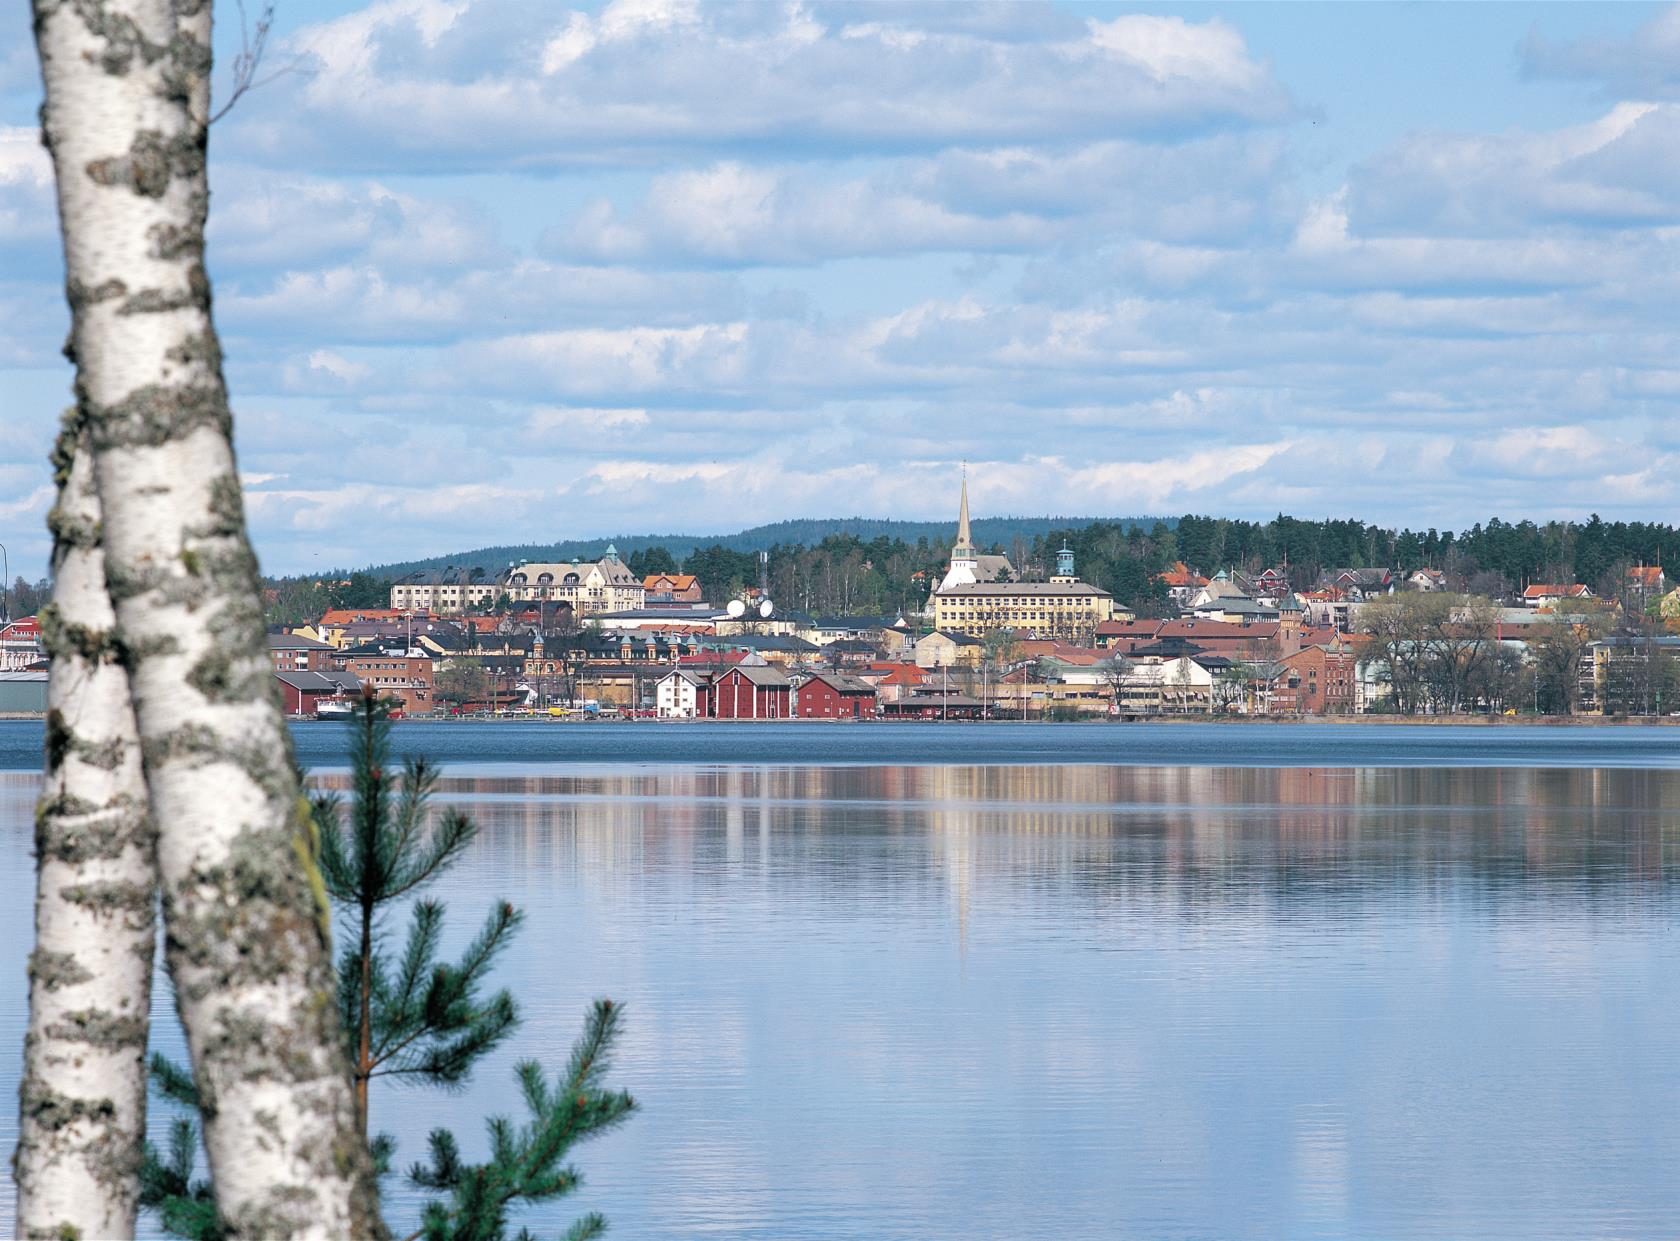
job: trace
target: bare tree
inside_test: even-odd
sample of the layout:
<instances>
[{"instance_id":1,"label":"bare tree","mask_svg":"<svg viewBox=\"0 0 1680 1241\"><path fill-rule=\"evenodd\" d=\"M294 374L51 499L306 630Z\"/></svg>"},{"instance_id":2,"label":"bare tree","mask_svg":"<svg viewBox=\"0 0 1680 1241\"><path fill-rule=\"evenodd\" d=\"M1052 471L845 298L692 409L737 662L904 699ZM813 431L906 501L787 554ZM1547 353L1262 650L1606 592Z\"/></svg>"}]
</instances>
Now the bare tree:
<instances>
[{"instance_id":1,"label":"bare tree","mask_svg":"<svg viewBox=\"0 0 1680 1241\"><path fill-rule=\"evenodd\" d=\"M48 521L54 533L53 600L40 616L51 660L45 778L37 819L36 945L30 962L30 1008L16 1160L18 1235L26 1237L116 1237L134 1235L146 1102L145 1056L155 935L156 864L136 727L126 674L118 663L112 609L106 592L100 517L85 429L72 414L54 452L60 498Z\"/></svg>"},{"instance_id":2,"label":"bare tree","mask_svg":"<svg viewBox=\"0 0 1680 1241\"><path fill-rule=\"evenodd\" d=\"M46 91L42 128L57 176L79 414L87 430L101 512L105 575L137 723L168 927L168 959L202 1101L206 1144L219 1212L231 1234L273 1237L383 1236L367 1150L356 1131L354 1101L333 1007L326 902L314 856L312 826L273 687L256 574L232 449L230 412L204 264L211 16L210 0L35 0L35 29Z\"/></svg>"},{"instance_id":3,"label":"bare tree","mask_svg":"<svg viewBox=\"0 0 1680 1241\"><path fill-rule=\"evenodd\" d=\"M1133 663L1126 655L1116 652L1096 666L1103 683L1109 691L1112 712L1118 715L1121 705L1121 699L1132 673Z\"/></svg>"}]
</instances>

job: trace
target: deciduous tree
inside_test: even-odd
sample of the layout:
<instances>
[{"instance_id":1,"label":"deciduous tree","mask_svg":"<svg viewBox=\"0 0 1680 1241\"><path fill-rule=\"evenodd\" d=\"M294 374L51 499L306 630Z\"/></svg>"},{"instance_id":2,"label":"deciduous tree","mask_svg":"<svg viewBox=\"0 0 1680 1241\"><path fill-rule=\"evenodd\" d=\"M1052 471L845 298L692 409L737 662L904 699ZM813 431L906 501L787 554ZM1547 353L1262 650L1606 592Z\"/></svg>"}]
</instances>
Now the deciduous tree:
<instances>
[{"instance_id":1,"label":"deciduous tree","mask_svg":"<svg viewBox=\"0 0 1680 1241\"><path fill-rule=\"evenodd\" d=\"M19 1235L27 1237L119 1237L133 1234L146 1097L144 1062L155 940L156 865L137 731L105 586L101 521L84 424L72 413L54 452L60 497L52 512L54 599L40 616L52 664L49 679L45 778L36 821L37 884L34 951L30 960L30 1007L16 1162Z\"/></svg>"},{"instance_id":2,"label":"deciduous tree","mask_svg":"<svg viewBox=\"0 0 1680 1241\"><path fill-rule=\"evenodd\" d=\"M55 168L72 324L68 352L76 366L77 415L87 435L100 509L105 577L114 612L113 641L128 675L157 846L170 967L204 1106L206 1142L219 1213L236 1235L339 1237L381 1235L369 1158L356 1130L354 1101L333 1009L325 901L314 859L312 823L296 779L289 739L273 688L258 586L231 443L231 416L204 262L211 21L210 0L35 0L35 30L45 86L43 134Z\"/></svg>"}]
</instances>

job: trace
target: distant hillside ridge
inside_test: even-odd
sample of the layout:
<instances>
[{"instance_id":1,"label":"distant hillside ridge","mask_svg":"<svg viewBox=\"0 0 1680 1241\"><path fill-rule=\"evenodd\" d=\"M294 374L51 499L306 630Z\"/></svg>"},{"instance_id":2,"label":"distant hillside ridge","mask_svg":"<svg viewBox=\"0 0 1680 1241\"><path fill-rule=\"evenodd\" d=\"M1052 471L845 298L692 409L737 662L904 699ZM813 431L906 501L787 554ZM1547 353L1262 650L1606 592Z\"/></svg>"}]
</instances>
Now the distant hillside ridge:
<instances>
[{"instance_id":1,"label":"distant hillside ridge","mask_svg":"<svg viewBox=\"0 0 1680 1241\"><path fill-rule=\"evenodd\" d=\"M912 545L924 537L932 544L948 543L955 537L955 520L915 521L855 517L785 520L723 535L644 534L572 540L543 544L501 545L444 555L370 566L365 573L395 579L419 572L478 568L489 576L505 571L509 564L524 561L573 561L598 559L611 544L623 555L661 545L680 561L696 549L719 545L731 550L749 552L780 545L814 546L831 535L848 534L867 542L882 537L901 540ZM1173 529L1178 519L1146 516L1111 518L1052 516L1009 516L972 519L972 536L981 547L1000 544L1007 548L1017 538L1029 541L1055 530L1083 527L1099 521L1149 530L1159 523Z\"/></svg>"}]
</instances>

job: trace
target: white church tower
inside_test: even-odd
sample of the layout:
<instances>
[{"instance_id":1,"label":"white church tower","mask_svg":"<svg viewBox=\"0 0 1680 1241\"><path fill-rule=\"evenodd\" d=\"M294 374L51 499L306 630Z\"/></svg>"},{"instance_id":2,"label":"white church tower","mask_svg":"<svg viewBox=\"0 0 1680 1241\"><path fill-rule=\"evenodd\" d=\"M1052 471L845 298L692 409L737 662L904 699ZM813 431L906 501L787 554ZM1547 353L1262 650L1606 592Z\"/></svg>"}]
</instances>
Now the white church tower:
<instances>
[{"instance_id":1,"label":"white church tower","mask_svg":"<svg viewBox=\"0 0 1680 1241\"><path fill-rule=\"evenodd\" d=\"M956 540L952 548L948 570L938 589L946 590L955 585L973 584L978 581L979 562L970 531L969 507L965 467L962 478L959 523Z\"/></svg>"}]
</instances>

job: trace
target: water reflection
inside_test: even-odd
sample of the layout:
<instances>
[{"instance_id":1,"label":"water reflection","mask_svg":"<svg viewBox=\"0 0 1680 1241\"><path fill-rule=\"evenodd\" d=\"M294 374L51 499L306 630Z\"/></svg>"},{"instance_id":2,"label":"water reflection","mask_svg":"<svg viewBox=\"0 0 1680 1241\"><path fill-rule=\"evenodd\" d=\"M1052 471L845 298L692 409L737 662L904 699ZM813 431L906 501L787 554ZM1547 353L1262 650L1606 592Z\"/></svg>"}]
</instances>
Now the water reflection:
<instances>
[{"instance_id":1,"label":"water reflection","mask_svg":"<svg viewBox=\"0 0 1680 1241\"><path fill-rule=\"evenodd\" d=\"M631 1031L617 1074L647 1108L631 1125L580 1156L590 1180L583 1201L530 1220L549 1233L586 1207L606 1210L619 1237L907 1238L1106 1237L1332 1238L1669 1236L1680 1213L1680 1007L1674 1002L1676 890L1666 869L1680 782L1672 770L794 765L448 770L441 796L479 819L485 830L443 890L458 943L500 897L525 907L529 923L504 965L527 1016L524 1031L461 1099L387 1090L374 1098L375 1124L396 1132L406 1159L439 1122L474 1140L480 1113L517 1110L507 1068L524 1054L559 1059L591 994L627 1002ZM31 777L0 775L0 857L12 907L0 903L0 975L18 979L15 1005L0 1008L0 1040L20 1033ZM412 1219L414 1195L393 1184L392 1216Z\"/></svg>"},{"instance_id":2,"label":"water reflection","mask_svg":"<svg viewBox=\"0 0 1680 1241\"><path fill-rule=\"evenodd\" d=\"M648 865L689 866L720 841L725 863L767 859L772 835L785 861L830 853L825 882L893 883L911 872L876 873L874 852L845 847L844 837L924 840L929 865L983 866L1016 877L1052 864L1070 879L1097 886L1154 885L1187 878L1201 901L1236 892L1408 885L1434 881L1447 864L1484 883L1523 883L1550 875L1588 882L1635 883L1664 877L1665 846L1677 838L1680 776L1662 771L1519 769L965 767L795 768L767 766L526 775L450 775L440 783L440 797L494 827L495 850L521 865L552 866L561 850L604 874ZM323 787L344 788L344 776L324 776Z\"/></svg>"}]
</instances>

